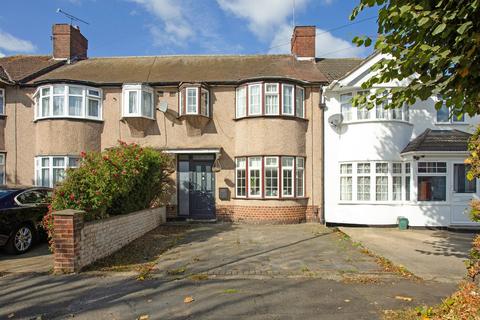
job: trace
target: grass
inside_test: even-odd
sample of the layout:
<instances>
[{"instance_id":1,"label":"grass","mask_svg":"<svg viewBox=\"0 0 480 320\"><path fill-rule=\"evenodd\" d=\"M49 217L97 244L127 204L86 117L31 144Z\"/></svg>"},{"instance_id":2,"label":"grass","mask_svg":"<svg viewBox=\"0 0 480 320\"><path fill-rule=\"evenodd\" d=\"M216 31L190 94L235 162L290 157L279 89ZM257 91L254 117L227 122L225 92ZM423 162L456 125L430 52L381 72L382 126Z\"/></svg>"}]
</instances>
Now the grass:
<instances>
[{"instance_id":1,"label":"grass","mask_svg":"<svg viewBox=\"0 0 480 320\"><path fill-rule=\"evenodd\" d=\"M84 271L117 272L138 272L137 279L142 280L148 278L148 274L154 269L155 263L162 254L173 247L180 242L191 227L187 225L161 225L143 236L135 240L124 247L120 250L105 258L98 260L93 264L87 267Z\"/></svg>"},{"instance_id":2,"label":"grass","mask_svg":"<svg viewBox=\"0 0 480 320\"><path fill-rule=\"evenodd\" d=\"M423 306L401 310L388 310L384 311L383 320L411 320L415 319L446 320L473 320L480 319L480 288L472 282L463 282L457 291L437 305L433 306Z\"/></svg>"},{"instance_id":3,"label":"grass","mask_svg":"<svg viewBox=\"0 0 480 320\"><path fill-rule=\"evenodd\" d=\"M237 289L226 289L222 291L223 293L228 294L235 294L241 292Z\"/></svg>"},{"instance_id":4,"label":"grass","mask_svg":"<svg viewBox=\"0 0 480 320\"><path fill-rule=\"evenodd\" d=\"M207 274L193 274L189 276L189 279L195 281L204 281L209 279L209 278Z\"/></svg>"},{"instance_id":5,"label":"grass","mask_svg":"<svg viewBox=\"0 0 480 320\"><path fill-rule=\"evenodd\" d=\"M174 269L167 270L167 274L171 276L180 275L184 274L186 272L186 268L187 267L184 266Z\"/></svg>"}]
</instances>

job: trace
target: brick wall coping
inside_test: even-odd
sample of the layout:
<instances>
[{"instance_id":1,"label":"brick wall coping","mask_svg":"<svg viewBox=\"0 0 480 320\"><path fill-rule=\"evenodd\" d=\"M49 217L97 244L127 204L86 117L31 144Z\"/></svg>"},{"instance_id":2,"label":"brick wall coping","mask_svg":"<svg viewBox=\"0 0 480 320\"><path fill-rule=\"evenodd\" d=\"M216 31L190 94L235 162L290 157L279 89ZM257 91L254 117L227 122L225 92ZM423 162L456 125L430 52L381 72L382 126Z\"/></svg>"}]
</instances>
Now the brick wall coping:
<instances>
[{"instance_id":1,"label":"brick wall coping","mask_svg":"<svg viewBox=\"0 0 480 320\"><path fill-rule=\"evenodd\" d=\"M55 211L54 210L53 215L60 216L72 216L80 214L84 214L84 211L80 210L70 209L63 209L65 210Z\"/></svg>"},{"instance_id":2,"label":"brick wall coping","mask_svg":"<svg viewBox=\"0 0 480 320\"><path fill-rule=\"evenodd\" d=\"M149 208L143 209L129 213L114 215L108 217L103 219L100 219L88 221L84 224L86 225L103 222L112 221L119 219L120 219L124 218L122 217L139 215L141 214L148 211L156 210L163 207L158 207L154 208Z\"/></svg>"}]
</instances>

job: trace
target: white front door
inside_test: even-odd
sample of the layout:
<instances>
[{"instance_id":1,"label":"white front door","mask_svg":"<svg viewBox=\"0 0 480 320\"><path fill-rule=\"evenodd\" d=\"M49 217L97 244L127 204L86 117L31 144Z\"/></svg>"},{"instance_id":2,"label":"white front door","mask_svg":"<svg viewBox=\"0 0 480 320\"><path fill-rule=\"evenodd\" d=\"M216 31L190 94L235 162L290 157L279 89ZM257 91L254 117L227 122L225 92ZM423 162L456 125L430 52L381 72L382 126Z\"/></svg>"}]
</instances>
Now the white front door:
<instances>
[{"instance_id":1,"label":"white front door","mask_svg":"<svg viewBox=\"0 0 480 320\"><path fill-rule=\"evenodd\" d=\"M467 225L472 226L480 224L470 220L470 210L469 203L474 198L478 198L479 187L477 179L470 181L466 178L466 174L468 171L468 166L461 162L454 162L452 165L453 178L451 188L451 225Z\"/></svg>"}]
</instances>

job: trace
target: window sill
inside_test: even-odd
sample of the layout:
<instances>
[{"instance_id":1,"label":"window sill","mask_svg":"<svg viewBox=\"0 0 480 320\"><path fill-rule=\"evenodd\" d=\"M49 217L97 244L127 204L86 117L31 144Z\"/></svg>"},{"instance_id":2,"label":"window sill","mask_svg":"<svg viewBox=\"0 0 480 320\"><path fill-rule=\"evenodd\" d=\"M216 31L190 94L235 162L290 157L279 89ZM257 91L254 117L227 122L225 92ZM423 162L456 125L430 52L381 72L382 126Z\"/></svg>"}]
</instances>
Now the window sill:
<instances>
[{"instance_id":1,"label":"window sill","mask_svg":"<svg viewBox=\"0 0 480 320\"><path fill-rule=\"evenodd\" d=\"M5 114L0 114L0 119L8 118L7 117L7 115Z\"/></svg>"},{"instance_id":2,"label":"window sill","mask_svg":"<svg viewBox=\"0 0 480 320\"><path fill-rule=\"evenodd\" d=\"M246 119L266 118L277 118L289 120L295 120L306 121L304 122L310 121L306 118L303 118L291 115L253 115L249 116L246 116L232 119L235 121L238 121Z\"/></svg>"},{"instance_id":3,"label":"window sill","mask_svg":"<svg viewBox=\"0 0 480 320\"><path fill-rule=\"evenodd\" d=\"M105 120L101 119L92 118L82 117L64 116L53 116L51 117L43 117L34 119L34 123L45 120L81 120L97 122L102 122Z\"/></svg>"},{"instance_id":4,"label":"window sill","mask_svg":"<svg viewBox=\"0 0 480 320\"><path fill-rule=\"evenodd\" d=\"M157 120L153 117L149 117L141 115L123 115L121 119L124 120L135 118L141 118L154 121Z\"/></svg>"},{"instance_id":5,"label":"window sill","mask_svg":"<svg viewBox=\"0 0 480 320\"><path fill-rule=\"evenodd\" d=\"M435 122L434 124L439 126L448 125L459 125L463 126L465 125L469 125L469 123L465 122Z\"/></svg>"},{"instance_id":6,"label":"window sill","mask_svg":"<svg viewBox=\"0 0 480 320\"><path fill-rule=\"evenodd\" d=\"M391 205L450 205L450 202L444 201L341 201L336 203L339 205Z\"/></svg>"},{"instance_id":7,"label":"window sill","mask_svg":"<svg viewBox=\"0 0 480 320\"><path fill-rule=\"evenodd\" d=\"M413 124L408 121L403 120L389 119L366 119L364 120L354 120L344 121L342 124L348 125L353 124L374 123L399 123L408 125L413 126Z\"/></svg>"},{"instance_id":8,"label":"window sill","mask_svg":"<svg viewBox=\"0 0 480 320\"><path fill-rule=\"evenodd\" d=\"M270 198L252 197L233 197L230 199L237 200L267 200L265 201L274 200L279 200L283 201L290 200L307 200L310 198L308 197L286 197L278 198L280 197L274 198L275 197Z\"/></svg>"},{"instance_id":9,"label":"window sill","mask_svg":"<svg viewBox=\"0 0 480 320\"><path fill-rule=\"evenodd\" d=\"M176 117L179 119L186 118L184 119L198 117L209 119L211 119L211 117L210 116L206 116L201 114L183 114Z\"/></svg>"}]
</instances>

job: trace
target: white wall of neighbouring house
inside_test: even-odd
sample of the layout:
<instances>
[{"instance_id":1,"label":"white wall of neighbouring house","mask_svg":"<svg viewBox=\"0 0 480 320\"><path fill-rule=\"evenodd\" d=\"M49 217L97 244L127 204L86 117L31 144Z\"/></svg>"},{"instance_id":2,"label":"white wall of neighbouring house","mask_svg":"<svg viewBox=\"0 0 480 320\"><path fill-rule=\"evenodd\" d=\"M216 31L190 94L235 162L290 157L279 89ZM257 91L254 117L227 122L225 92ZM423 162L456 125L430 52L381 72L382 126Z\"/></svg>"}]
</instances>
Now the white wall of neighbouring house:
<instances>
[{"instance_id":1,"label":"white wall of neighbouring house","mask_svg":"<svg viewBox=\"0 0 480 320\"><path fill-rule=\"evenodd\" d=\"M471 133L480 122L480 117L466 117L463 124L440 124L436 122L435 97L424 101L419 101L409 108L409 121L387 120L363 120L343 122L340 126L334 127L329 121L329 117L341 113L340 94L361 90L361 85L368 77L372 63L368 62L336 85L324 90L325 106L325 189L325 219L327 223L381 225L395 225L399 216L408 217L411 226L436 226L475 225L468 219L468 204L472 197L479 197L480 186L477 180L477 194L460 197L453 197L453 165L465 161L465 153L437 155L432 157L426 156L417 161L411 157L402 157L401 152L411 140L417 137L427 129L446 130L455 129ZM366 162L385 161L409 162L411 166L411 201L391 201L391 188L389 192L389 201L340 201L340 163L348 163ZM416 183L417 185L416 168L418 161L440 161L447 162L447 200L440 202L417 202ZM374 187L370 191L372 199L376 196ZM391 83L386 87L392 87L400 84ZM355 107L352 112L358 112Z\"/></svg>"}]
</instances>

